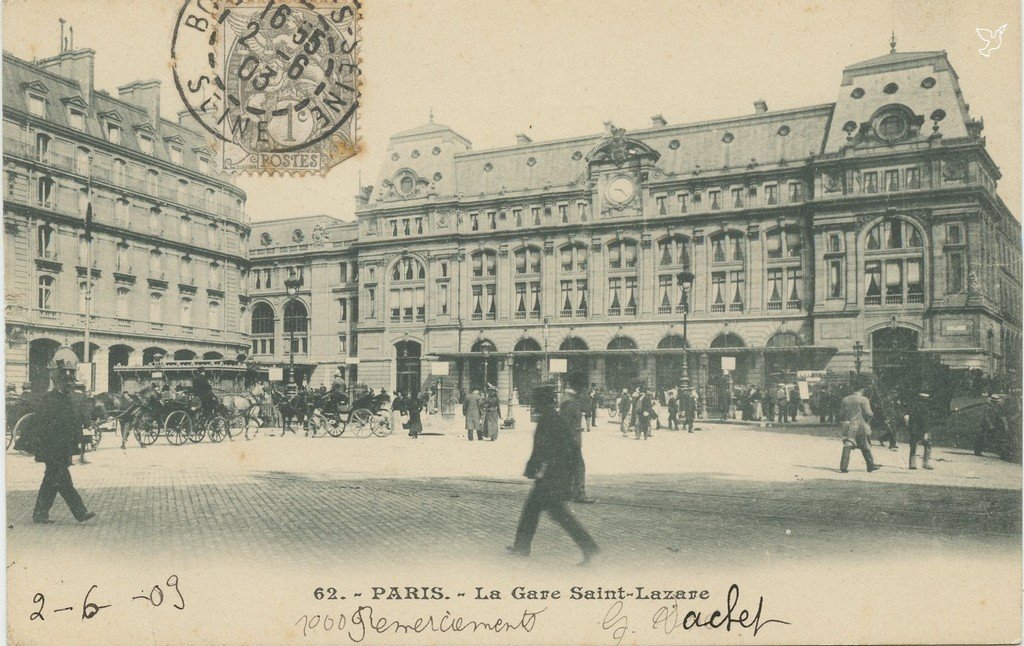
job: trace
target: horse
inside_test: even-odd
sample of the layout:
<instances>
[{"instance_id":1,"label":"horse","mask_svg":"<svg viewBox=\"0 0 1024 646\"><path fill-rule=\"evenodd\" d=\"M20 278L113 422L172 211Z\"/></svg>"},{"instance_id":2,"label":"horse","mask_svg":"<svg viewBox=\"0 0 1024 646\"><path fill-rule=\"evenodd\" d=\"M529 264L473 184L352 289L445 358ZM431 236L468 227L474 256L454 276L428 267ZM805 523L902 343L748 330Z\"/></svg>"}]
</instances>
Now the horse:
<instances>
[{"instance_id":1,"label":"horse","mask_svg":"<svg viewBox=\"0 0 1024 646\"><path fill-rule=\"evenodd\" d=\"M272 388L270 392L274 406L279 410L282 420L281 436L283 437L286 430L296 433L291 427L291 421L294 419L301 421L305 429L306 425L307 405L307 396L305 392L300 390L293 396L289 397L285 394L277 389Z\"/></svg>"},{"instance_id":2,"label":"horse","mask_svg":"<svg viewBox=\"0 0 1024 646\"><path fill-rule=\"evenodd\" d=\"M220 403L229 414L241 414L244 421L245 440L250 439L248 433L250 422L255 422L255 429L253 438L255 438L263 422L261 415L262 402L256 399L253 395L246 393L247 394L234 395L230 394L221 396Z\"/></svg>"}]
</instances>

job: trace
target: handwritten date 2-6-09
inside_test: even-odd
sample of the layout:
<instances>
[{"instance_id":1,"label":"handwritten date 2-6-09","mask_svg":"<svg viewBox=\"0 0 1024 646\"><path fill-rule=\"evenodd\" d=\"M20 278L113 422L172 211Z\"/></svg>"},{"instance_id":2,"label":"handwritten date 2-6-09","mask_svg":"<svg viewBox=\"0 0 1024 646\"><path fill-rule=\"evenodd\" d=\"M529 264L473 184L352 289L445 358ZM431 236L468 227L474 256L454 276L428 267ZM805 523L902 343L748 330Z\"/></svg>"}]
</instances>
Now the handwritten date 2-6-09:
<instances>
[{"instance_id":1,"label":"handwritten date 2-6-09","mask_svg":"<svg viewBox=\"0 0 1024 646\"><path fill-rule=\"evenodd\" d=\"M143 590L138 594L130 597L130 601L139 601L152 607L159 607L166 604L176 610L181 611L185 609L185 599L179 584L179 579L177 575L170 575L162 585L158 584L152 586L149 591ZM102 610L113 607L113 603L102 603L96 600L102 593L96 591L100 587L94 583L86 592L81 605L80 619L83 621L94 618ZM35 606L29 617L30 621L45 621L48 617L52 617L58 613L70 612L75 610L77 606L73 605L64 607L48 608L46 596L41 592L36 592L31 603Z\"/></svg>"}]
</instances>

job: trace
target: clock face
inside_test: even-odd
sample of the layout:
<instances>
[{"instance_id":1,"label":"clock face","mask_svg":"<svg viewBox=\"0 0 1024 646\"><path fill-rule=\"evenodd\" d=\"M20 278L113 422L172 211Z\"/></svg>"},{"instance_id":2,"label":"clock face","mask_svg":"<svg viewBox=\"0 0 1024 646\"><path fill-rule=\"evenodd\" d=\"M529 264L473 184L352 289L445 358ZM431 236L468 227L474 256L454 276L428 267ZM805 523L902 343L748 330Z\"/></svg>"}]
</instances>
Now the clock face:
<instances>
[{"instance_id":1,"label":"clock face","mask_svg":"<svg viewBox=\"0 0 1024 646\"><path fill-rule=\"evenodd\" d=\"M611 202L617 204L624 204L632 200L636 192L636 185L632 179L624 176L620 176L613 179L608 183L606 191L606 198Z\"/></svg>"}]
</instances>

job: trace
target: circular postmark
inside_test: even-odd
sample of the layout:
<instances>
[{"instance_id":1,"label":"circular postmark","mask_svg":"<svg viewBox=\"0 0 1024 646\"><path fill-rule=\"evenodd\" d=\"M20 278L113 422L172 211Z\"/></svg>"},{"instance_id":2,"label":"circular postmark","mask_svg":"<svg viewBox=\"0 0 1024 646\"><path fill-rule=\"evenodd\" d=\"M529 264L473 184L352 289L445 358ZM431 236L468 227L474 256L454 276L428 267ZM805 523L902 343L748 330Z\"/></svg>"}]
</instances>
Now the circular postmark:
<instances>
[{"instance_id":1,"label":"circular postmark","mask_svg":"<svg viewBox=\"0 0 1024 646\"><path fill-rule=\"evenodd\" d=\"M222 141L220 158L223 170L280 170L323 171L356 153L356 114L359 96L358 37L359 0L187 0L180 9L172 40L172 61L175 85L188 111L207 132Z\"/></svg>"}]
</instances>

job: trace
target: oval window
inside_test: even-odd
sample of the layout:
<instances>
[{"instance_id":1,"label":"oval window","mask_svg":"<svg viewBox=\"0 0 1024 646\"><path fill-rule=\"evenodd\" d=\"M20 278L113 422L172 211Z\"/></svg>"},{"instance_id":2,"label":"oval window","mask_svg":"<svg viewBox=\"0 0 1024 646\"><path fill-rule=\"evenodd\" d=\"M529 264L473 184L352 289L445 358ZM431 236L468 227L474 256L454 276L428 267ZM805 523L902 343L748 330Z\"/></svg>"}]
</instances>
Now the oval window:
<instances>
[{"instance_id":1,"label":"oval window","mask_svg":"<svg viewBox=\"0 0 1024 646\"><path fill-rule=\"evenodd\" d=\"M851 93L851 97L855 99L859 99L864 96L865 92L862 88L859 87L854 89Z\"/></svg>"}]
</instances>

